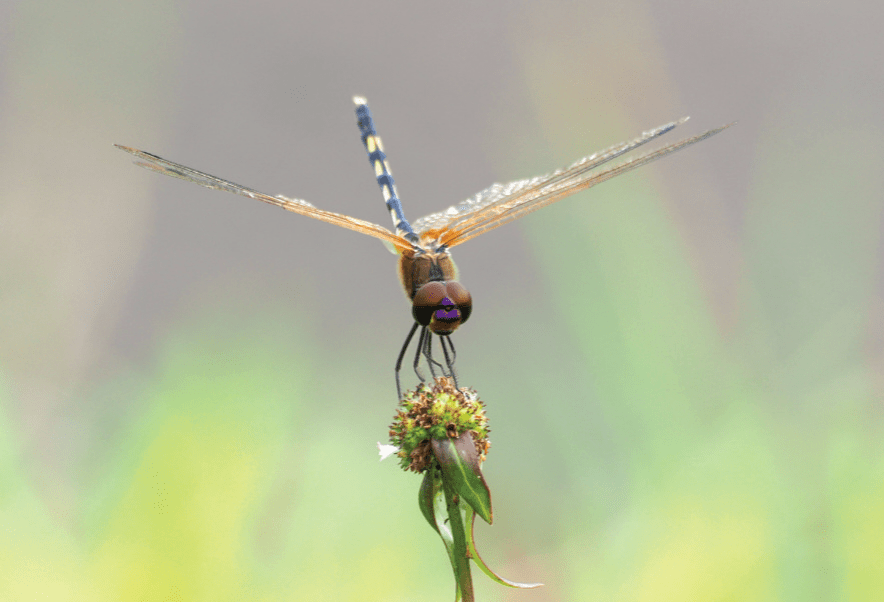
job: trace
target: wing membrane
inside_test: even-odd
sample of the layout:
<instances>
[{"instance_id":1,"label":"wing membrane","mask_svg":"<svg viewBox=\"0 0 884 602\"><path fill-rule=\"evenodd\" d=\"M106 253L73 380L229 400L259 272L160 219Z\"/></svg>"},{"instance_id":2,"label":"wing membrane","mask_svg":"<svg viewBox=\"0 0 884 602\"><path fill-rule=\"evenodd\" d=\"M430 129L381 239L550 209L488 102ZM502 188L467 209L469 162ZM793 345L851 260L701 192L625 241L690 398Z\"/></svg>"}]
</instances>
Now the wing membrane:
<instances>
[{"instance_id":1,"label":"wing membrane","mask_svg":"<svg viewBox=\"0 0 884 602\"><path fill-rule=\"evenodd\" d=\"M449 247L456 246L481 234L554 202L712 136L733 124L721 127L649 152L599 172L593 172L594 169L666 133L688 119L684 118L644 133L634 140L622 143L579 160L568 168L545 175L504 185L496 184L459 205L415 222L415 229L422 235L432 238Z\"/></svg>"},{"instance_id":2,"label":"wing membrane","mask_svg":"<svg viewBox=\"0 0 884 602\"><path fill-rule=\"evenodd\" d=\"M167 160L147 152L120 145L114 146L137 157L141 161L136 161L137 165L162 174L192 182L205 187L229 192L262 201L289 211L359 232L379 239L392 245L399 250L412 248L410 243L383 227L366 221L341 214L322 210L303 200L290 198L280 195L272 196L255 190Z\"/></svg>"}]
</instances>

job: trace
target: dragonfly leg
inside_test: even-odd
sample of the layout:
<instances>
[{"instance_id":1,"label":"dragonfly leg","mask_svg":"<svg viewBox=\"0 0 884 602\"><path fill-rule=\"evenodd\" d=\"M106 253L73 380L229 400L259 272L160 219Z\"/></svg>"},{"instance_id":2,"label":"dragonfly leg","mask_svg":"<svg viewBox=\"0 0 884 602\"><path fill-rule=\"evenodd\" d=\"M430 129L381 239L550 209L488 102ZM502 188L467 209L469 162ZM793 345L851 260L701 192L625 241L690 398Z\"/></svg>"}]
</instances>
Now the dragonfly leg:
<instances>
[{"instance_id":1,"label":"dragonfly leg","mask_svg":"<svg viewBox=\"0 0 884 602\"><path fill-rule=\"evenodd\" d=\"M395 376L398 399L402 400L400 377L400 372L403 360L408 347L420 323L415 322L409 332L399 353L395 367Z\"/></svg>"},{"instance_id":2,"label":"dragonfly leg","mask_svg":"<svg viewBox=\"0 0 884 602\"><path fill-rule=\"evenodd\" d=\"M413 364L414 371L420 383L427 382L420 370L419 365L421 357L425 352L426 341L431 335L431 333L426 326L423 326L420 333L416 351Z\"/></svg>"},{"instance_id":3,"label":"dragonfly leg","mask_svg":"<svg viewBox=\"0 0 884 602\"><path fill-rule=\"evenodd\" d=\"M447 341L451 354L450 365L453 366L456 360L456 350L454 346L453 342L450 338L450 335L446 335L445 338ZM446 360L448 359L446 355Z\"/></svg>"},{"instance_id":4,"label":"dragonfly leg","mask_svg":"<svg viewBox=\"0 0 884 602\"><path fill-rule=\"evenodd\" d=\"M441 364L432 357L432 347L433 337L431 332L428 332L425 342L424 352L423 354L427 361L427 364L430 370L431 377L435 382L436 376L436 366L444 373L444 370Z\"/></svg>"},{"instance_id":5,"label":"dragonfly leg","mask_svg":"<svg viewBox=\"0 0 884 602\"><path fill-rule=\"evenodd\" d=\"M439 337L449 375L454 382L456 388L458 387L456 371L455 370L454 364L456 357L456 351L449 335L444 335Z\"/></svg>"}]
</instances>

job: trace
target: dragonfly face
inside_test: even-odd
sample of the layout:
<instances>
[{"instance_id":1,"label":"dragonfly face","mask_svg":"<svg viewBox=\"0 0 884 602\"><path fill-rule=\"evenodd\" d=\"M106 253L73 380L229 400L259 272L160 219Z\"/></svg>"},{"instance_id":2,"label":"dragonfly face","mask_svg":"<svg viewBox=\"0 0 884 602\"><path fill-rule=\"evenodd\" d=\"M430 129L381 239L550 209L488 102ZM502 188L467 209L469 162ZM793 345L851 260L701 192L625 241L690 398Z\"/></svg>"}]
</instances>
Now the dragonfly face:
<instances>
[{"instance_id":1,"label":"dragonfly face","mask_svg":"<svg viewBox=\"0 0 884 602\"><path fill-rule=\"evenodd\" d=\"M377 135L365 98L355 97L357 119L363 142L394 225L395 232L366 221L317 208L308 202L279 195L269 195L164 159L144 151L118 145L120 149L136 156L138 165L163 174L193 182L206 187L230 192L265 202L290 211L378 238L395 249L399 256L399 277L406 294L411 301L414 323L397 358L395 373L398 393L401 399L399 374L406 351L415 333L420 330L413 366L419 380L426 380L419 367L422 358L434 377L438 368L442 374L454 377L455 350L449 336L470 317L472 306L471 296L464 286L457 282L457 272L449 253L451 248L545 206L705 139L732 125L726 125L642 154L612 166L600 167L683 124L687 118L655 128L630 141L621 143L583 158L568 167L543 176L492 186L459 204L417 220L413 228L405 218L380 139ZM444 355L444 365L432 357L433 334L437 336Z\"/></svg>"},{"instance_id":2,"label":"dragonfly face","mask_svg":"<svg viewBox=\"0 0 884 602\"><path fill-rule=\"evenodd\" d=\"M471 296L465 287L456 281L443 282L439 281L433 281L425 284L419 288L413 300L412 314L416 322L422 326L427 327L434 333L438 335L449 335L468 319L471 313L472 305Z\"/></svg>"},{"instance_id":3,"label":"dragonfly face","mask_svg":"<svg viewBox=\"0 0 884 602\"><path fill-rule=\"evenodd\" d=\"M399 277L405 291L412 302L412 314L416 322L422 326L427 327L434 333L440 335L449 335L468 319L472 308L472 302L470 294L464 286L456 281L457 270L447 250L436 251L414 250L409 249L401 253L399 259Z\"/></svg>"}]
</instances>

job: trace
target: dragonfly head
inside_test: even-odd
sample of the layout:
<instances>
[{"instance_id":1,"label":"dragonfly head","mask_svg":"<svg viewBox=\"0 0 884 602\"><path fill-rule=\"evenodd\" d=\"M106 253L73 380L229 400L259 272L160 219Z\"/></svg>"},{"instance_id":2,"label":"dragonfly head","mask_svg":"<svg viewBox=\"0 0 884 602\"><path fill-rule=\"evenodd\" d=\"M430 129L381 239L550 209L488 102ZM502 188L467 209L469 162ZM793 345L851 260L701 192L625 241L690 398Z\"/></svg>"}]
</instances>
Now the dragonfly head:
<instances>
[{"instance_id":1,"label":"dragonfly head","mask_svg":"<svg viewBox=\"0 0 884 602\"><path fill-rule=\"evenodd\" d=\"M412 300L413 305L412 310L414 319L423 326L429 326L430 330L437 334L444 335L450 334L469 318L472 308L471 295L464 286L455 281L431 281L421 286L415 294Z\"/></svg>"}]
</instances>

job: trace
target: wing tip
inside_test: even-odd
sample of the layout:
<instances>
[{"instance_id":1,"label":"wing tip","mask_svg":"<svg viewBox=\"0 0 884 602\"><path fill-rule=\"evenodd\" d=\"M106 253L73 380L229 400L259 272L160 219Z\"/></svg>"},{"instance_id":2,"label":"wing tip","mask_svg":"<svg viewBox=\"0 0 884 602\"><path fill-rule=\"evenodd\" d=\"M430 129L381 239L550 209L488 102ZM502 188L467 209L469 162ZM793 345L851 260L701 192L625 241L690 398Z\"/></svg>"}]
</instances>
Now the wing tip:
<instances>
[{"instance_id":1,"label":"wing tip","mask_svg":"<svg viewBox=\"0 0 884 602\"><path fill-rule=\"evenodd\" d=\"M733 126L739 122L737 121L733 121L731 122L712 129L707 132L708 136L711 136L721 132Z\"/></svg>"},{"instance_id":2,"label":"wing tip","mask_svg":"<svg viewBox=\"0 0 884 602\"><path fill-rule=\"evenodd\" d=\"M698 135L697 138L707 138L733 126L739 122L735 120L731 122L709 130ZM686 116L666 126L666 131L673 129L678 125L682 124L689 120L690 116Z\"/></svg>"}]
</instances>

